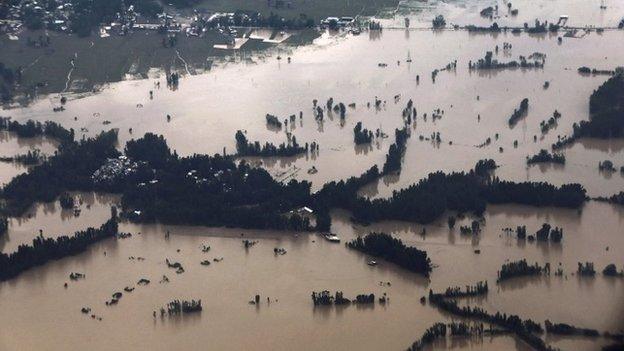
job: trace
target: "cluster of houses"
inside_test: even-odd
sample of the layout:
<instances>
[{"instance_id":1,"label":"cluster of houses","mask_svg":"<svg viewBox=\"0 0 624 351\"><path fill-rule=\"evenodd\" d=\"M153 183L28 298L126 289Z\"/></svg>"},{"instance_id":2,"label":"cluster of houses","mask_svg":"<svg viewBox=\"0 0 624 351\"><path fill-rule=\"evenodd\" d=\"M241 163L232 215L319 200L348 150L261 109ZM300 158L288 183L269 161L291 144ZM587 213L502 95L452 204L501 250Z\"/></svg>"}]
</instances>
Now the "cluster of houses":
<instances>
[{"instance_id":1,"label":"cluster of houses","mask_svg":"<svg viewBox=\"0 0 624 351\"><path fill-rule=\"evenodd\" d=\"M352 17L327 17L327 18L323 20L322 19L320 23L321 27L327 27L325 28L335 29L344 28L352 25L355 23L355 19Z\"/></svg>"},{"instance_id":2,"label":"cluster of houses","mask_svg":"<svg viewBox=\"0 0 624 351\"><path fill-rule=\"evenodd\" d=\"M125 156L122 155L117 158L108 159L107 162L94 172L92 179L95 184L110 185L136 172L138 165L136 162L130 160Z\"/></svg>"},{"instance_id":3,"label":"cluster of houses","mask_svg":"<svg viewBox=\"0 0 624 351\"><path fill-rule=\"evenodd\" d=\"M64 32L69 32L69 18L73 11L73 7L72 3L66 0L55 0L51 2L44 3L36 0L23 0L17 4L8 6L8 12L5 18L0 19L0 32L5 33L16 33L24 27L24 22L40 18L42 27Z\"/></svg>"}]
</instances>

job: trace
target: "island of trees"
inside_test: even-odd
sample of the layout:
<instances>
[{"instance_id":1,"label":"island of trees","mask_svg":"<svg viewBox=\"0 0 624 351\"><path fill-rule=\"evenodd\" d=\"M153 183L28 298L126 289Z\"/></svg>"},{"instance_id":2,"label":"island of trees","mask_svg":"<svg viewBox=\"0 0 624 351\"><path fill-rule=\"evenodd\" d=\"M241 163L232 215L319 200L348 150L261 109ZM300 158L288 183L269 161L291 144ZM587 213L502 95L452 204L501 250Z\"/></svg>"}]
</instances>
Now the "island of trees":
<instances>
[{"instance_id":1,"label":"island of trees","mask_svg":"<svg viewBox=\"0 0 624 351\"><path fill-rule=\"evenodd\" d=\"M587 137L604 139L624 137L624 106L621 102L624 98L624 69L618 67L617 72L591 94L589 104L589 120L573 124L573 132L571 136L562 139L552 145L553 149L561 148L571 143L580 138Z\"/></svg>"},{"instance_id":2,"label":"island of trees","mask_svg":"<svg viewBox=\"0 0 624 351\"><path fill-rule=\"evenodd\" d=\"M314 141L310 146L307 142L304 146L298 144L296 137L292 136L289 140L288 144L283 143L278 146L268 142L262 145L258 141L254 142L250 142L242 131L238 130L235 135L236 141L236 147L238 156L261 156L265 157L274 156L294 156L312 151L318 151L318 144Z\"/></svg>"},{"instance_id":3,"label":"island of trees","mask_svg":"<svg viewBox=\"0 0 624 351\"><path fill-rule=\"evenodd\" d=\"M514 109L514 111L510 117L508 122L510 126L511 127L515 126L519 120L525 116L528 110L529 105L529 101L528 98L524 98L521 102L519 107L518 109Z\"/></svg>"},{"instance_id":4,"label":"island of trees","mask_svg":"<svg viewBox=\"0 0 624 351\"><path fill-rule=\"evenodd\" d=\"M547 134L550 129L554 128L557 124L558 119L561 117L561 113L560 113L556 110L555 110L552 117L551 117L546 121L541 121L540 126L542 134Z\"/></svg>"},{"instance_id":5,"label":"island of trees","mask_svg":"<svg viewBox=\"0 0 624 351\"><path fill-rule=\"evenodd\" d=\"M478 70L501 69L525 68L523 69L544 68L544 62L539 60L529 61L525 56L519 56L519 61L500 62L494 58L493 60L493 55L492 51L487 51L484 58L479 59L475 62L469 61L468 68L471 70Z\"/></svg>"},{"instance_id":6,"label":"island of trees","mask_svg":"<svg viewBox=\"0 0 624 351\"><path fill-rule=\"evenodd\" d=\"M432 269L430 260L427 256L427 253L414 247L408 247L399 239L394 238L390 235L385 233L368 233L364 238L359 237L345 245L348 247L373 256L379 257L396 264L403 268L423 275L428 277Z\"/></svg>"},{"instance_id":7,"label":"island of trees","mask_svg":"<svg viewBox=\"0 0 624 351\"><path fill-rule=\"evenodd\" d=\"M118 233L118 228L116 219L112 218L99 228L89 228L83 231L76 232L73 236L61 236L55 239L51 238L45 238L41 234L34 239L31 245L20 245L16 251L10 254L0 253L0 281L8 280L29 269L43 264L51 260L57 260L71 255L75 255L84 251L92 244L103 239L115 237Z\"/></svg>"},{"instance_id":8,"label":"island of trees","mask_svg":"<svg viewBox=\"0 0 624 351\"><path fill-rule=\"evenodd\" d=\"M49 121L43 123L30 120L22 124L16 121L11 121L11 117L0 117L0 130L4 130L16 133L18 137L29 138L40 136L46 136L54 139L62 143L69 143L74 141L74 130L72 129L68 130L64 128L58 123Z\"/></svg>"},{"instance_id":9,"label":"island of trees","mask_svg":"<svg viewBox=\"0 0 624 351\"><path fill-rule=\"evenodd\" d=\"M361 122L358 122L354 128L354 140L355 144L359 145L362 144L369 143L372 141L373 137L373 132L363 127Z\"/></svg>"},{"instance_id":10,"label":"island of trees","mask_svg":"<svg viewBox=\"0 0 624 351\"><path fill-rule=\"evenodd\" d=\"M383 166L383 173L388 174L394 172L400 171L402 158L406 150L406 146L407 140L410 135L409 129L405 126L404 128L395 130L395 142L390 147L388 152L386 156L386 160Z\"/></svg>"},{"instance_id":11,"label":"island of trees","mask_svg":"<svg viewBox=\"0 0 624 351\"><path fill-rule=\"evenodd\" d=\"M548 163L565 164L566 160L564 154L553 153L549 153L546 149L541 149L539 153L527 158L527 164L529 165L539 163Z\"/></svg>"},{"instance_id":12,"label":"island of trees","mask_svg":"<svg viewBox=\"0 0 624 351\"><path fill-rule=\"evenodd\" d=\"M498 274L498 278L497 282L501 282L512 278L524 276L530 276L534 275L549 274L550 272L550 266L548 263L543 267L536 263L530 266L527 262L525 258L521 260L507 263L503 264Z\"/></svg>"},{"instance_id":13,"label":"island of trees","mask_svg":"<svg viewBox=\"0 0 624 351\"><path fill-rule=\"evenodd\" d=\"M333 297L330 292L326 290L319 292L312 292L311 296L314 306L346 305L348 305L352 303L357 304L371 304L375 303L375 295L371 293L369 294L358 294L355 299L351 300L344 297L343 291L336 291ZM380 303L385 303L387 298L384 293L384 296L380 297L379 300Z\"/></svg>"}]
</instances>

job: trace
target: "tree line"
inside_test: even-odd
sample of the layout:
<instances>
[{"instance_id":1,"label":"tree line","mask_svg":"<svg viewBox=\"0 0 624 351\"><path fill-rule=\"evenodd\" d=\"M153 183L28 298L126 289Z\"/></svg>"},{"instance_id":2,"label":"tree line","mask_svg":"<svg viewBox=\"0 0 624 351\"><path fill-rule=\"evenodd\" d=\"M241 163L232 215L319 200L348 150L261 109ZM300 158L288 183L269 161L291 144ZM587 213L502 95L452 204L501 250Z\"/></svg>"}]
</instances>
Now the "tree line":
<instances>
[{"instance_id":1,"label":"tree line","mask_svg":"<svg viewBox=\"0 0 624 351\"><path fill-rule=\"evenodd\" d=\"M624 137L624 106L621 102L624 98L624 69L617 69L615 74L606 81L591 94L589 101L589 120L583 121L573 124L573 132L569 137L562 138L552 145L553 149L558 149L572 143L577 139L586 137L603 139Z\"/></svg>"},{"instance_id":2,"label":"tree line","mask_svg":"<svg viewBox=\"0 0 624 351\"><path fill-rule=\"evenodd\" d=\"M357 250L370 255L382 258L410 271L421 274L428 277L432 269L431 262L427 256L427 252L416 248L407 246L399 239L394 238L390 235L385 233L378 233L372 232L363 237L359 237L346 244L347 247Z\"/></svg>"},{"instance_id":3,"label":"tree line","mask_svg":"<svg viewBox=\"0 0 624 351\"><path fill-rule=\"evenodd\" d=\"M51 238L44 238L41 234L34 239L31 245L20 245L16 251L10 254L0 253L0 281L8 280L29 269L43 264L51 260L56 260L83 252L92 244L99 241L107 238L111 238L118 234L118 226L116 220L111 218L99 228L89 228L83 231L78 231L72 236L61 236L55 239Z\"/></svg>"}]
</instances>

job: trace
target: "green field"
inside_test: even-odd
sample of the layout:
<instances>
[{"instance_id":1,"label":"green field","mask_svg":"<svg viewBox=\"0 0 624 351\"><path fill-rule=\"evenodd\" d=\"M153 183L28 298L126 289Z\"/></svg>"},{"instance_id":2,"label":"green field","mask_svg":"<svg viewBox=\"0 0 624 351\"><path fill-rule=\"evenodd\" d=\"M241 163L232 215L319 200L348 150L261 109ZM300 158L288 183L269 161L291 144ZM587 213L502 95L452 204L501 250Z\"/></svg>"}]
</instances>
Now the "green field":
<instances>
[{"instance_id":1,"label":"green field","mask_svg":"<svg viewBox=\"0 0 624 351\"><path fill-rule=\"evenodd\" d=\"M184 64L178 57L178 53L187 62L191 75L210 68L211 61L230 55L233 51L213 49L213 44L225 44L224 38L216 32L208 32L201 38L178 35L178 43L173 47L163 47L162 42L163 36L154 32L141 31L127 36L112 36L105 38L93 35L87 38L81 38L60 33L50 32L51 42L48 47L34 47L27 44L27 38L37 39L44 32L27 32L19 34L19 40L13 41L4 36L0 37L0 45L3 49L0 61L12 68L23 67L23 78L16 95L33 91L33 87L39 83L38 94L62 92L66 90L67 76L72 67L71 60L75 58L68 91L80 92L89 91L98 85L122 80L127 74L140 77L147 77L148 71L152 68L185 72ZM317 34L312 30L306 30L291 37L286 44L296 45L310 42ZM247 53L256 52L272 46L258 41L250 41L242 49Z\"/></svg>"}]
</instances>

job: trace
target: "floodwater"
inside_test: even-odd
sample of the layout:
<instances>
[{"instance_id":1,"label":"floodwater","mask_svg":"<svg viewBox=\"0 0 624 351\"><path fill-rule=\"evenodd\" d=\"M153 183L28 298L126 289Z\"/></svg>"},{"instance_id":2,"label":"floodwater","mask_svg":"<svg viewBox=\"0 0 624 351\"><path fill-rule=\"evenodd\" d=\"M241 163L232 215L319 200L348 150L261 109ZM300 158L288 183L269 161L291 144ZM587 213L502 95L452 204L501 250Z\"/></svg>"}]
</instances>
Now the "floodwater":
<instances>
[{"instance_id":1,"label":"floodwater","mask_svg":"<svg viewBox=\"0 0 624 351\"><path fill-rule=\"evenodd\" d=\"M266 159L263 164L279 179L291 177L313 181L313 189L319 189L325 182L360 174L374 164L382 164L396 128L402 126L401 112L411 97L419 115L410 139L401 176L388 179L377 189L379 197L417 181L433 171L457 171L471 169L479 159L492 158L501 166L496 172L502 179L546 181L556 184L580 181L592 196L608 196L624 188L624 176L618 173L606 175L598 172L598 162L610 158L618 168L624 164L624 141L582 141L563 151L568 159L565 167L526 166L526 157L550 146L558 137L572 133L572 124L588 118L588 102L591 92L606 80L606 76L582 76L575 71L582 65L612 69L622 64L621 55L624 50L624 31L593 32L580 39L565 38L560 46L555 35L470 34L463 31L446 32L386 30L377 39L371 32L356 36L324 36L314 45L301 48L291 53L274 53L293 57L290 64L271 56L254 64L225 64L208 74L184 77L176 91L167 89L161 77L161 89L154 88L156 80L126 81L112 85L98 94L70 101L64 111L54 114L55 120L78 131L85 127L90 136L104 129L119 128L121 142L151 132L163 134L171 146L182 154L234 152L236 129L246 129L248 139L281 143L287 140L285 131L268 130L264 117L268 112L284 118L296 113L297 119L287 127L300 143L318 141L321 154L288 159ZM506 61L537 52L546 54L545 69L527 70L468 71L468 62L481 58L498 44L500 48L497 59ZM356 109L348 108L345 122L330 114L323 123L315 122L312 113L312 100L317 98L322 106L330 96L335 102L356 103ZM47 120L59 97L50 96L26 108L4 111L17 120ZM368 129L380 128L391 137L377 140L370 146L354 146L352 129L359 120ZM507 119L525 96L529 99L529 114L513 128L508 127ZM539 123L551 117L556 109L562 114L557 127L542 135ZM441 71L433 84L430 73L454 60L458 62L456 71ZM429 135L439 131L442 141L440 145L418 139ZM442 118L432 122L431 113L437 107L445 111ZM378 109L373 108L375 96L387 102ZM488 137L492 139L492 145L478 148ZM501 50L504 42L512 43L512 50ZM312 165L319 169L317 174L306 173ZM154 100L149 99L149 90L154 90ZM377 67L380 62L388 63L386 68ZM551 82L548 89L543 88L545 80ZM172 115L171 123L166 121L166 114ZM413 62L407 63L408 52ZM304 119L297 118L301 110Z\"/></svg>"},{"instance_id":2,"label":"floodwater","mask_svg":"<svg viewBox=\"0 0 624 351\"><path fill-rule=\"evenodd\" d=\"M0 350L166 349L255 350L404 350L433 323L453 318L418 300L429 291L489 280L489 296L461 302L542 322L546 319L611 332L624 330L624 278L580 278L573 274L578 262L592 261L599 272L610 262L622 269L624 250L624 208L590 201L580 211L507 205L488 206L482 233L474 238L449 229L445 217L427 226L398 222L383 222L364 227L351 223L347 212L333 211L333 230L344 242L372 231L385 231L428 252L435 266L430 281L385 262L373 268L366 264L370 257L326 241L316 234L122 223L121 230L133 233L132 238L102 241L81 254L35 268L0 286L0 334ZM572 124L588 118L589 95L608 77L578 75L580 65L612 70L623 63L624 31L592 32L579 38L566 38L558 45L556 35L470 34L464 31L388 30L363 33L358 36L324 33L314 44L289 50L279 47L268 54L216 64L209 73L182 77L178 89L167 89L164 77L113 83L94 95L70 97L64 112L51 113L60 96L47 96L26 107L1 111L17 120L54 120L87 136L118 127L121 143L149 132L163 134L178 154L235 152L235 130L244 129L251 141L285 143L287 133L268 129L264 115L298 116L287 128L301 143L319 141L320 154L289 158L250 158L282 181L292 178L311 181L315 190L328 181L358 175L375 164L382 166L395 129L403 126L401 112L411 97L419 113L399 175L388 176L362 189L362 196L385 197L437 171L467 171L480 159L493 158L500 166L495 173L500 179L584 184L590 196L609 196L624 189L624 174L605 174L598 171L598 161L611 160L618 168L624 165L624 140L582 140L565 149L566 166L539 165L527 167L526 158L572 132ZM105 222L119 197L77 193L83 200L80 217L60 209L58 203L36 204L23 218L11 218L9 231L0 241L0 251L7 253L32 240L42 228L45 236L68 234ZM552 0L534 6L532 0L517 0L518 17L500 17L498 24L520 25L535 18L555 20L562 14L570 15L570 25L615 25L624 11L624 2L606 1L608 10L599 11L599 1ZM449 23L486 25L491 22L474 13L495 2L478 1L476 6L468 2L438 3L410 16L415 27L428 25L434 13L443 13ZM313 308L311 291L342 290L350 299L361 293L389 294L390 303L371 307ZM546 54L545 68L536 70L468 71L468 63L483 57L499 45L498 60L507 61L538 52ZM497 271L504 262L521 259L564 268L564 277L521 278L496 285ZM492 350L529 348L515 337L508 335L478 339L451 339L434 345L432 349ZM545 222L565 229L562 244L520 242L500 229L525 224L531 235ZM203 313L177 318L153 318L151 312L174 299L202 299ZM597 350L609 340L544 335L548 344L565 350ZM343 124L337 115L327 114L323 124L313 120L312 99L323 106L329 97L346 104L354 103ZM359 120L367 129L381 129L390 136L366 146L354 146L352 129ZM47 146L0 134L1 155L8 156ZM529 114L512 129L507 120L524 97L529 98ZM0 184L28 169L0 162ZM562 114L557 126L542 136L539 122L549 119L555 109ZM433 83L430 73L457 59L457 70L440 72ZM186 273L177 274L165 265L165 258L182 263ZM117 306L104 305L116 291L125 293ZM85 272L86 280L69 281L69 272ZM440 132L441 144L419 139ZM246 251L240 238L260 241ZM89 306L102 322L79 312ZM444 110L443 118L432 121L431 114L437 108ZM262 297L259 307L248 303L256 293ZM402 26L401 15L383 24ZM375 97L387 101L379 108L372 107ZM288 254L275 256L273 248L284 247ZM148 286L135 285L141 277L152 280ZM131 294L122 291L125 286L137 287ZM493 144L478 148L489 136ZM201 245L211 245L209 253L202 253ZM502 50L504 42L512 44L512 50ZM315 175L307 172L313 165L319 170ZM210 266L199 265L205 259L212 261ZM165 274L171 282L158 283ZM469 224L468 217L455 226Z\"/></svg>"},{"instance_id":3,"label":"floodwater","mask_svg":"<svg viewBox=\"0 0 624 351\"><path fill-rule=\"evenodd\" d=\"M446 1L428 1L408 0L401 3L398 9L398 14L390 18L381 18L382 23L387 27L393 26L398 27L404 27L404 17L409 17L411 28L426 28L431 26L432 19L439 14L444 16L448 26L457 25L463 26L467 25L490 26L494 21L500 26L521 27L526 23L533 27L535 19L556 23L562 15L568 16L567 26L576 27L594 26L599 27L616 27L624 14L624 3L618 0L604 0L605 9L600 8L602 0L550 0L546 1L524 0L468 0ZM498 13L495 13L492 19L480 16L480 10L490 6L495 7L497 4L499 8ZM508 4L512 5L511 9L518 9L518 14L514 16L508 8Z\"/></svg>"},{"instance_id":4,"label":"floodwater","mask_svg":"<svg viewBox=\"0 0 624 351\"><path fill-rule=\"evenodd\" d=\"M19 278L0 284L1 323L12 327L0 329L0 348L4 350L107 350L113 348L164 350L173 347L183 350L197 349L316 350L403 350L420 336L428 326L437 321L449 321L451 317L418 300L431 289L438 291L450 286L470 284L487 279L491 288L487 297L462 301L492 311L513 313L542 322L546 319L610 331L622 330L624 280L603 277L581 278L571 274L578 260L592 260L600 270L609 262L621 262L624 239L621 234L624 209L591 201L581 214L570 210L540 209L518 206L491 206L485 217L486 224L479 238L461 236L457 230L452 231L441 221L428 226L426 236L420 235L422 226L396 222L384 222L366 228L350 224L347 213L335 210L333 231L340 234L343 242L372 230L387 230L411 245L427 250L435 266L430 281L383 261L373 268L367 265L369 257L311 234L196 227L122 224L121 230L133 233L131 238L104 241L91 247L85 253L50 263L23 273ZM562 264L567 276L521 279L496 285L496 272L505 260L525 258L532 262ZM388 294L389 304L370 307L314 307L310 298L311 291L342 290L349 298L361 293ZM500 232L502 227L525 224L532 233L545 221L564 227L564 240L560 245L528 243L522 244ZM479 350L528 349L523 343L509 335L491 338L447 341L446 348ZM200 314L175 318L152 317L152 312L175 298L201 299L204 309ZM609 341L604 339L556 338L548 336L551 344L566 349L597 349ZM113 200L97 197L92 206L94 213L105 212ZM165 258L182 263L186 273L177 274L165 265ZM105 306L106 302L116 290L124 294L117 306ZM86 280L69 281L69 272L86 273ZM89 307L102 321L95 320L80 312L81 307ZM257 240L258 244L248 249L242 247L241 238ZM247 302L260 293L261 303L257 307ZM135 285L141 277L152 280L148 286ZM286 248L287 255L274 255L274 247ZM65 229L81 229L82 223L74 222ZM32 221L50 221L46 216L35 216ZM136 287L132 293L122 292L125 286ZM210 252L202 252L201 245L211 245ZM213 262L208 266L199 265L205 259ZM159 283L164 274L170 283ZM475 248L481 248L481 255L472 253ZM169 240L163 235L167 231L172 232ZM211 260L223 257L220 263ZM392 283L381 287L380 282Z\"/></svg>"},{"instance_id":5,"label":"floodwater","mask_svg":"<svg viewBox=\"0 0 624 351\"><path fill-rule=\"evenodd\" d=\"M77 194L71 193L76 201L76 207L81 210L77 213L74 209L62 209L58 201L51 203L38 203L32 206L21 218L9 218L9 229L4 235L0 236L0 252L9 253L16 251L21 244L32 245L32 240L41 233L45 237L57 237L63 235L72 236L77 230L83 230L89 227L97 227L111 217L111 207L120 203L118 196L106 194L84 193Z\"/></svg>"},{"instance_id":6,"label":"floodwater","mask_svg":"<svg viewBox=\"0 0 624 351\"><path fill-rule=\"evenodd\" d=\"M57 147L57 142L44 137L26 138L17 138L15 134L4 131L0 131L0 157L12 157L25 154L30 151L37 149L44 155L51 155ZM28 167L16 162L0 162L0 185L3 185L7 183L16 176L27 171Z\"/></svg>"}]
</instances>

